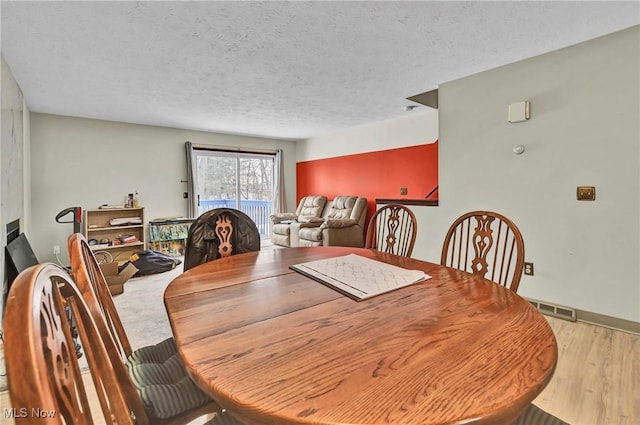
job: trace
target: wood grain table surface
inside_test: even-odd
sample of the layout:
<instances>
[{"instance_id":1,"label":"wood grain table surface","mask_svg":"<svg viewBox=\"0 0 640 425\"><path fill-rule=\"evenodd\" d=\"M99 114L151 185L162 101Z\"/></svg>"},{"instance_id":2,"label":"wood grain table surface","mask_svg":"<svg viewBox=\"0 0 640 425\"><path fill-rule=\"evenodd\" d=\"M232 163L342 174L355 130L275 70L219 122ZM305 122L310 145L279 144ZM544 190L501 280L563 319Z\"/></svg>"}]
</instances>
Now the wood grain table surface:
<instances>
[{"instance_id":1,"label":"wood grain table surface","mask_svg":"<svg viewBox=\"0 0 640 425\"><path fill-rule=\"evenodd\" d=\"M357 248L321 247L264 250L212 261L185 272L170 283L165 293L165 304L179 352L196 383L245 424L386 424L409 425L451 424L500 424L512 422L544 388L553 375L557 359L556 337L544 317L524 299L500 285L457 270L430 263ZM359 302L290 269L289 265L353 253L405 268L423 270L433 278Z\"/></svg>"}]
</instances>

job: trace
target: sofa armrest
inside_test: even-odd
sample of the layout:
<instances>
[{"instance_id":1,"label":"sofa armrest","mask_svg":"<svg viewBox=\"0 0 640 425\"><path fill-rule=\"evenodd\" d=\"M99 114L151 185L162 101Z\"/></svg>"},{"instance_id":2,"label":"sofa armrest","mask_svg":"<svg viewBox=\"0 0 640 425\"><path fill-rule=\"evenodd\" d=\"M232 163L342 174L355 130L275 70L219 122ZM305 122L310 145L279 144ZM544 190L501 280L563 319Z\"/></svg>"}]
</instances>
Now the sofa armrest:
<instances>
[{"instance_id":1,"label":"sofa armrest","mask_svg":"<svg viewBox=\"0 0 640 425\"><path fill-rule=\"evenodd\" d=\"M269 217L274 224L286 221L292 222L297 220L298 216L296 214L292 213L275 213L277 214L273 214Z\"/></svg>"},{"instance_id":2,"label":"sofa armrest","mask_svg":"<svg viewBox=\"0 0 640 425\"><path fill-rule=\"evenodd\" d=\"M321 228L341 228L350 227L356 225L357 221L353 219L343 218L328 218L322 223Z\"/></svg>"}]
</instances>

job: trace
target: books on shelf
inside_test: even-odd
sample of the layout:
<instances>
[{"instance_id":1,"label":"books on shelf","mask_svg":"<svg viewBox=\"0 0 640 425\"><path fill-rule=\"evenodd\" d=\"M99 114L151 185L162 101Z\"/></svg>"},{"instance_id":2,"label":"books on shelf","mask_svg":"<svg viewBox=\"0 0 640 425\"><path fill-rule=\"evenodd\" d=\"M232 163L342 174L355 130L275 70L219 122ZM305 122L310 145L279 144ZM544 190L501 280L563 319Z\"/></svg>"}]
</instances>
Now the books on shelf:
<instances>
[{"instance_id":1,"label":"books on shelf","mask_svg":"<svg viewBox=\"0 0 640 425\"><path fill-rule=\"evenodd\" d=\"M109 222L111 226L115 226L132 225L142 224L142 218L140 217L124 217L120 218L115 218L110 220Z\"/></svg>"},{"instance_id":2,"label":"books on shelf","mask_svg":"<svg viewBox=\"0 0 640 425\"><path fill-rule=\"evenodd\" d=\"M99 243L90 246L93 251L107 248L111 245L108 243Z\"/></svg>"},{"instance_id":3,"label":"books on shelf","mask_svg":"<svg viewBox=\"0 0 640 425\"><path fill-rule=\"evenodd\" d=\"M136 236L132 235L125 235L127 236L122 236L117 239L123 244L128 244L136 242L140 241L139 240Z\"/></svg>"},{"instance_id":4,"label":"books on shelf","mask_svg":"<svg viewBox=\"0 0 640 425\"><path fill-rule=\"evenodd\" d=\"M354 254L336 257L292 265L290 268L338 291L356 300L362 300L432 278L421 270L410 270L365 257Z\"/></svg>"}]
</instances>

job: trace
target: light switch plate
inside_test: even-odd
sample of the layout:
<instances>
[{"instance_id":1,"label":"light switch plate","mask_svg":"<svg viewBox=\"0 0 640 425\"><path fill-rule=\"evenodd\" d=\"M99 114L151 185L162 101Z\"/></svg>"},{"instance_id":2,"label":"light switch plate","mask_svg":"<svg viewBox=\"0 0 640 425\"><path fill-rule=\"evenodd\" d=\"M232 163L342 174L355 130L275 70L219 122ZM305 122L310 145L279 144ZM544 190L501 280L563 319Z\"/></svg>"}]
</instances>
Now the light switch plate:
<instances>
[{"instance_id":1,"label":"light switch plate","mask_svg":"<svg viewBox=\"0 0 640 425\"><path fill-rule=\"evenodd\" d=\"M508 121L511 123L522 122L530 119L530 101L523 101L510 104L508 110Z\"/></svg>"}]
</instances>

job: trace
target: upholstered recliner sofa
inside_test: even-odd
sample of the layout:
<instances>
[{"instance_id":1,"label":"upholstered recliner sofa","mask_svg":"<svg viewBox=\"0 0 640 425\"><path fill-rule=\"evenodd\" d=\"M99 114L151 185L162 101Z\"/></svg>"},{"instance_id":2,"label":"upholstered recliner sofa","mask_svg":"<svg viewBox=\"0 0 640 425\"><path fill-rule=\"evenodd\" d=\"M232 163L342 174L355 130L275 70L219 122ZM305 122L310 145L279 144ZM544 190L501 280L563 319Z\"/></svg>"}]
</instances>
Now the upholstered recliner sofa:
<instances>
[{"instance_id":1,"label":"upholstered recliner sofa","mask_svg":"<svg viewBox=\"0 0 640 425\"><path fill-rule=\"evenodd\" d=\"M325 220L321 217L327 202L327 197L322 195L316 195L303 197L300 201L295 213L279 213L271 215L272 229L271 239L272 243L289 247L292 246L297 246L298 234L300 228L306 226L314 227L319 225Z\"/></svg>"},{"instance_id":2,"label":"upholstered recliner sofa","mask_svg":"<svg viewBox=\"0 0 640 425\"><path fill-rule=\"evenodd\" d=\"M297 238L297 246L347 246L360 247L364 246L364 231L367 209L367 199L363 197L351 196L337 196L332 201L328 201L322 214L323 220L321 224L313 226L309 225L299 228Z\"/></svg>"},{"instance_id":3,"label":"upholstered recliner sofa","mask_svg":"<svg viewBox=\"0 0 640 425\"><path fill-rule=\"evenodd\" d=\"M364 246L364 230L367 208L367 198L352 196L339 196L330 201L324 196L309 196L302 198L295 213L284 213L272 215L272 243L289 247L308 246L349 246L360 247Z\"/></svg>"}]
</instances>

